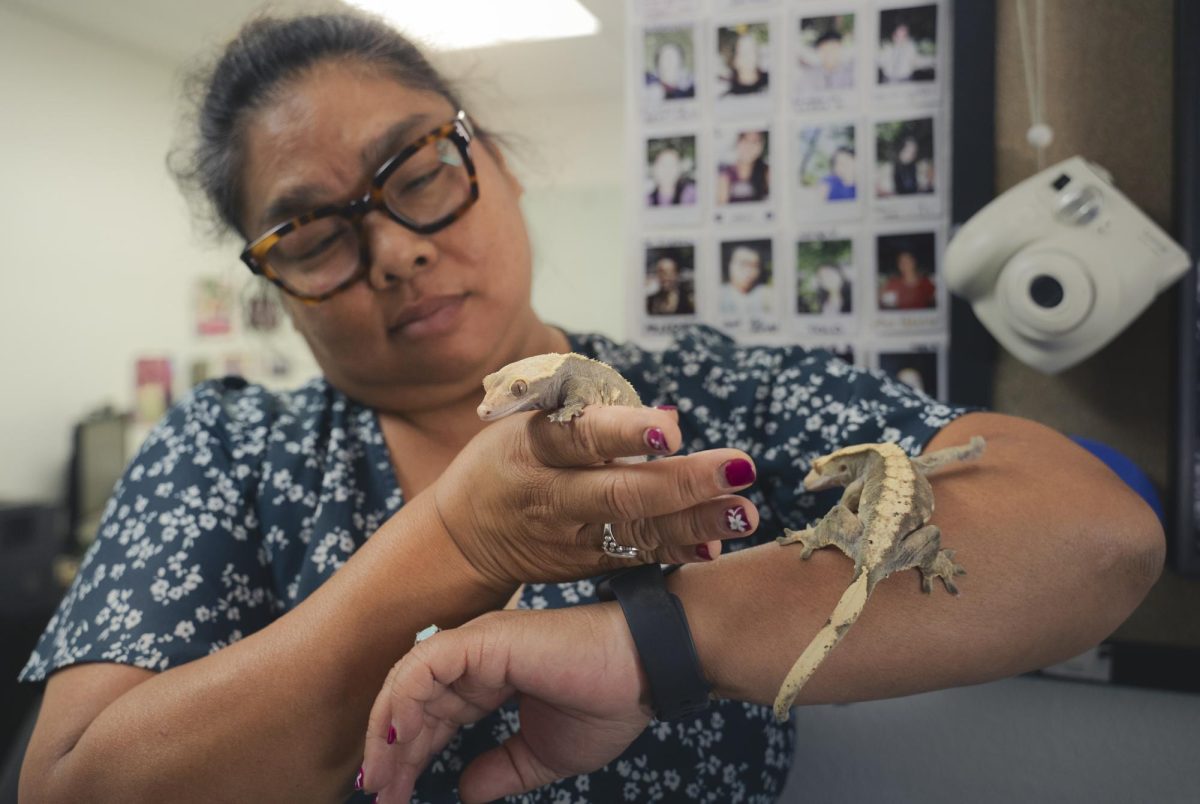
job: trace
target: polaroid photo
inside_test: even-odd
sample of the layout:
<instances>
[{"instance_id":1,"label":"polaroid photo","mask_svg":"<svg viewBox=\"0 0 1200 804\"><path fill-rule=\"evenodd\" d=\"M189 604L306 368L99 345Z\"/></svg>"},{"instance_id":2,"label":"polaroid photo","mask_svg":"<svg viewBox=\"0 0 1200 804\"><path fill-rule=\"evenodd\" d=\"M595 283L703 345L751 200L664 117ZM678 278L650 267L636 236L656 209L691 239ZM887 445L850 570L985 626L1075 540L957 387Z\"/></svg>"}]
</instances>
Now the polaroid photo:
<instances>
[{"instance_id":1,"label":"polaroid photo","mask_svg":"<svg viewBox=\"0 0 1200 804\"><path fill-rule=\"evenodd\" d=\"M716 256L719 268L715 273L718 281L715 291L715 319L720 327L730 332L754 336L775 335L780 332L781 308L779 297L773 238L769 234L726 237L717 241Z\"/></svg>"},{"instance_id":2,"label":"polaroid photo","mask_svg":"<svg viewBox=\"0 0 1200 804\"><path fill-rule=\"evenodd\" d=\"M634 52L640 52L641 60L635 85L639 82L642 88L641 105L643 119L649 123L663 123L695 118L701 112L696 78L699 73L697 66L697 25L688 23L675 24L638 29Z\"/></svg>"},{"instance_id":3,"label":"polaroid photo","mask_svg":"<svg viewBox=\"0 0 1200 804\"><path fill-rule=\"evenodd\" d=\"M947 296L940 269L943 247L941 232L936 227L914 226L904 229L893 229L876 232L873 253L874 272L872 308L874 313L874 328L877 334L896 334L944 330L947 319Z\"/></svg>"},{"instance_id":4,"label":"polaroid photo","mask_svg":"<svg viewBox=\"0 0 1200 804\"><path fill-rule=\"evenodd\" d=\"M935 342L919 342L917 343L880 345L874 356L876 368L897 380L933 398L946 399L948 354L944 344Z\"/></svg>"},{"instance_id":5,"label":"polaroid photo","mask_svg":"<svg viewBox=\"0 0 1200 804\"><path fill-rule=\"evenodd\" d=\"M711 90L716 114L720 118L741 120L750 117L768 117L772 114L774 85L778 83L773 57L772 26L766 18L757 18L747 21L737 18L732 21L715 23L711 41L713 49L710 55Z\"/></svg>"},{"instance_id":6,"label":"polaroid photo","mask_svg":"<svg viewBox=\"0 0 1200 804\"><path fill-rule=\"evenodd\" d=\"M685 239L671 240L658 239L644 242L643 283L644 311L649 320L662 322L686 320L691 323L695 321L697 310L696 281L696 246L694 241Z\"/></svg>"},{"instance_id":7,"label":"polaroid photo","mask_svg":"<svg viewBox=\"0 0 1200 804\"><path fill-rule=\"evenodd\" d=\"M858 15L847 11L820 13L803 10L792 16L789 28L792 48L788 57L792 105L798 113L852 110L858 108L860 102L861 46L861 30L856 25Z\"/></svg>"},{"instance_id":8,"label":"polaroid photo","mask_svg":"<svg viewBox=\"0 0 1200 804\"><path fill-rule=\"evenodd\" d=\"M627 308L634 312L629 318L630 330L634 337L646 343L665 343L677 330L702 322L708 323L703 308L714 289L703 286L703 277L712 271L706 268L708 256L689 232L656 232L634 240L629 246L628 257L632 271L625 293Z\"/></svg>"},{"instance_id":9,"label":"polaroid photo","mask_svg":"<svg viewBox=\"0 0 1200 804\"><path fill-rule=\"evenodd\" d=\"M940 104L945 62L942 52L948 48L945 24L946 12L936 3L884 8L878 11L878 25L874 53L874 100L877 105L898 105L907 108L936 107Z\"/></svg>"},{"instance_id":10,"label":"polaroid photo","mask_svg":"<svg viewBox=\"0 0 1200 804\"><path fill-rule=\"evenodd\" d=\"M857 123L840 120L828 122L801 122L794 127L792 138L793 150L792 173L793 209L798 223L861 219L864 211L865 160L861 158Z\"/></svg>"},{"instance_id":11,"label":"polaroid photo","mask_svg":"<svg viewBox=\"0 0 1200 804\"><path fill-rule=\"evenodd\" d=\"M938 165L943 163L939 152L941 136L934 115L910 119L875 121L872 136L874 149L873 170L874 210L881 218L938 217L942 211L942 197L950 177L939 174Z\"/></svg>"},{"instance_id":12,"label":"polaroid photo","mask_svg":"<svg viewBox=\"0 0 1200 804\"><path fill-rule=\"evenodd\" d=\"M675 134L650 137L644 140L644 149L641 164L643 176L641 199L642 218L647 224L656 226L695 225L701 222L701 190L704 182L698 174L698 148L696 134Z\"/></svg>"},{"instance_id":13,"label":"polaroid photo","mask_svg":"<svg viewBox=\"0 0 1200 804\"><path fill-rule=\"evenodd\" d=\"M834 339L849 337L856 333L860 311L859 296L861 292L858 247L855 236L845 230L803 234L793 241L792 302L791 330L803 339L820 338Z\"/></svg>"},{"instance_id":14,"label":"polaroid photo","mask_svg":"<svg viewBox=\"0 0 1200 804\"><path fill-rule=\"evenodd\" d=\"M726 225L753 225L771 222L775 217L775 198L780 192L773 187L771 166L773 138L770 127L764 123L718 127L713 142L714 160L709 178L712 183L713 219L718 223Z\"/></svg>"}]
</instances>

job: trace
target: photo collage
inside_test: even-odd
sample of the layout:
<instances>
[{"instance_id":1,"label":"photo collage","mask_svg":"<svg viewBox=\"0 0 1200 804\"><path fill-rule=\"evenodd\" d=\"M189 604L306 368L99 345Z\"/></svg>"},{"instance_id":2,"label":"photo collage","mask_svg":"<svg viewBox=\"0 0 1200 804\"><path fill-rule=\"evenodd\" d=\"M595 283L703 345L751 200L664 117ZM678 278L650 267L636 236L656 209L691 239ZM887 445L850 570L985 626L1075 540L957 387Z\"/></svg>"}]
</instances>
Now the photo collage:
<instances>
[{"instance_id":1,"label":"photo collage","mask_svg":"<svg viewBox=\"0 0 1200 804\"><path fill-rule=\"evenodd\" d=\"M876 0L788 2L784 0L628 0L631 63L628 97L629 179L634 187L630 335L647 343L664 342L678 327L707 323L746 343L788 343L827 348L859 366L882 369L933 396L945 397L949 298L939 275L949 215L950 3Z\"/></svg>"}]
</instances>

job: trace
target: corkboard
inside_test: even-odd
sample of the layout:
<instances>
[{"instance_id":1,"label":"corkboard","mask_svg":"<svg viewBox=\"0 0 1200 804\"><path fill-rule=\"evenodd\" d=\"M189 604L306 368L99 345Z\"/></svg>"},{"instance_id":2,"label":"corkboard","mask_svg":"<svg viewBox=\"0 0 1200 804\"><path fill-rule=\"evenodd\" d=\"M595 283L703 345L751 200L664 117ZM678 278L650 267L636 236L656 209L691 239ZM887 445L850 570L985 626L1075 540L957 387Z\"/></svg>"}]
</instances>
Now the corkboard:
<instances>
[{"instance_id":1,"label":"corkboard","mask_svg":"<svg viewBox=\"0 0 1200 804\"><path fill-rule=\"evenodd\" d=\"M1056 134L1047 156L1047 165L1078 153L1108 168L1120 189L1168 231L1172 222L1173 87L1173 0L1050 0L1045 3L1045 115ZM1055 377L1046 377L999 350L995 375L994 408L999 411L1034 419L1068 434L1094 438L1125 453L1148 473L1166 502L1170 498L1176 327L1174 291L1161 296L1131 327L1095 356ZM1037 171L1036 153L1024 140L1030 120L1021 56L1016 0L997 0L996 127L996 191L1003 191ZM1117 633L1114 638L1200 647L1200 582L1188 581L1168 572L1134 616ZM1030 17L1036 4L1027 0Z\"/></svg>"}]
</instances>

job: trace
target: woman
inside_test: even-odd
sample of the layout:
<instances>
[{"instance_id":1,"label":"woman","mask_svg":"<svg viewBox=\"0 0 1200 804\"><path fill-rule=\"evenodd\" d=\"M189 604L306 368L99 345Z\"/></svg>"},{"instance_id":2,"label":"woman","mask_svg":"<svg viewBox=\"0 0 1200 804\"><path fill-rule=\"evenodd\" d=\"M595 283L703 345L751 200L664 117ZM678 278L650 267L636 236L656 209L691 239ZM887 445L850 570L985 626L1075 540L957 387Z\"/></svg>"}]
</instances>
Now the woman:
<instances>
[{"instance_id":1,"label":"woman","mask_svg":"<svg viewBox=\"0 0 1200 804\"><path fill-rule=\"evenodd\" d=\"M881 309L928 309L936 306L936 287L927 274L920 268L916 256L910 250L901 250L896 256L896 273L888 275L880 287L879 304Z\"/></svg>"},{"instance_id":2,"label":"woman","mask_svg":"<svg viewBox=\"0 0 1200 804\"><path fill-rule=\"evenodd\" d=\"M286 305L325 376L292 394L275 394L229 380L204 385L157 428L115 492L95 546L23 675L50 680L22 772L22 794L27 801L338 800L351 793L372 700L425 625L454 626L500 608L520 588L520 606L538 608L595 600L592 576L622 564L599 550L606 523L646 561L693 562L720 572L676 572L709 675L723 696L762 700L761 689L782 675L777 662L752 660L743 673L729 671L766 623L807 625L839 579L835 567L816 559L806 574L756 547L745 560L714 561L722 538L805 518L813 503L795 497L801 466L835 439L891 437L915 452L958 412L817 354L790 349L740 351L714 332L698 330L671 352L651 353L593 336L568 335L539 321L529 307L530 254L518 206L520 187L487 134L472 131L446 83L403 41L379 24L348 16L255 21L229 46L210 79L201 112L197 176L227 224L247 238L247 264L286 289ZM1139 508L1053 434L1001 416L958 420L995 443L991 484L971 493L947 484L946 517L980 570L1010 567L1004 585L980 583L967 614L976 621L997 608L1016 622L935 649L932 666L873 681L852 670L813 693L850 697L972 680L1064 654L1097 637L1141 595L1160 557ZM771 800L779 791L791 756L790 732L769 722L760 706L725 701L703 721L640 735L622 762L539 792L539 800L618 800L633 776L680 801L701 790L719 799ZM607 359L629 375L647 403L675 400L688 411L592 407L567 427L528 413L482 426L475 414L482 376L518 357L567 348ZM511 711L460 732L416 783L419 801L454 801L458 769L513 730ZM771 412L772 437L726 415L736 405L763 418L788 395L819 384L822 398L844 395L856 424L800 438L809 419L794 409ZM1079 509L1119 534L1099 558L1067 554L1064 535L1092 532L1094 520L1044 515L1074 487ZM1013 511L1033 511L1040 539L1023 552L1013 550ZM612 457L673 453L684 446L693 454L632 466L605 464ZM988 500L998 484L1011 504L972 514L963 499ZM947 637L911 628L904 635L918 651L941 645ZM716 618L695 595L697 583L738 616ZM1045 617L1046 602L1067 607L1076 621ZM1053 502L1039 497L1046 471L1056 474ZM572 607L579 621L612 611L601 607ZM933 440L964 440L956 421ZM745 443L755 456L734 449L706 447L726 440ZM892 652L862 658L889 671ZM1022 633L1019 651L995 640Z\"/></svg>"},{"instance_id":3,"label":"woman","mask_svg":"<svg viewBox=\"0 0 1200 804\"><path fill-rule=\"evenodd\" d=\"M734 145L734 159L732 163L719 165L717 179L717 203L722 204L765 201L769 195L769 167L767 163L768 131L740 131L737 136Z\"/></svg>"}]
</instances>

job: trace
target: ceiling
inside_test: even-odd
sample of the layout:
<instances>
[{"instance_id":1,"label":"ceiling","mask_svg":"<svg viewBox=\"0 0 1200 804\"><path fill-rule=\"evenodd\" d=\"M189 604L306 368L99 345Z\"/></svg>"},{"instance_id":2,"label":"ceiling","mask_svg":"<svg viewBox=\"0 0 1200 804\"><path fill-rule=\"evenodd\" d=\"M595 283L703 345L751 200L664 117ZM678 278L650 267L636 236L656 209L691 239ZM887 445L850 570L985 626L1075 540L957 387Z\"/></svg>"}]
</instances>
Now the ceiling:
<instances>
[{"instance_id":1,"label":"ceiling","mask_svg":"<svg viewBox=\"0 0 1200 804\"><path fill-rule=\"evenodd\" d=\"M268 5L261 0L208 0L185 2L177 0L0 0L0 4L62 27L130 49L178 67L212 55L219 44L229 38L245 19L261 9L281 12L337 6L336 0L276 0ZM599 35L565 40L508 45L442 54L436 58L451 77L464 75L468 81L481 77L513 102L592 98L617 99L623 90L624 0L580 0L602 23ZM495 0L519 8L523 0Z\"/></svg>"}]
</instances>

